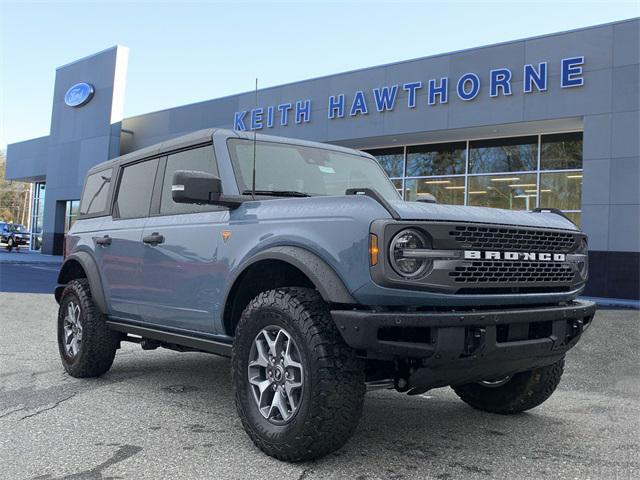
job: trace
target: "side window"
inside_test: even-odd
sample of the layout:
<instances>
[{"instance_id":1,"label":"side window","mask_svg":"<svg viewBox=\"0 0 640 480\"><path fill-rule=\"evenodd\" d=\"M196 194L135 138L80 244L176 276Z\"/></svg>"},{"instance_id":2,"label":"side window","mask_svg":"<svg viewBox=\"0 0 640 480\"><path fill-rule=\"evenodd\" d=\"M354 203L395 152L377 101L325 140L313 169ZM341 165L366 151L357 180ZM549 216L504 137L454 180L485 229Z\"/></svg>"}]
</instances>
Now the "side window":
<instances>
[{"instance_id":1,"label":"side window","mask_svg":"<svg viewBox=\"0 0 640 480\"><path fill-rule=\"evenodd\" d=\"M120 218L130 218L145 217L148 215L155 177L158 163L158 159L154 159L124 167L120 181L115 206L114 216Z\"/></svg>"},{"instance_id":2,"label":"side window","mask_svg":"<svg viewBox=\"0 0 640 480\"><path fill-rule=\"evenodd\" d=\"M113 169L108 169L91 174L87 178L80 206L79 215L94 215L104 212L107 208L107 203Z\"/></svg>"},{"instance_id":3,"label":"side window","mask_svg":"<svg viewBox=\"0 0 640 480\"><path fill-rule=\"evenodd\" d=\"M214 156L213 146L209 145L204 147L187 150L168 155L167 160L162 189L160 205L160 215L169 215L181 213L191 213L215 210L220 207L209 205L198 205L175 203L172 199L172 186L173 176L176 170L196 170L218 175L217 165Z\"/></svg>"}]
</instances>

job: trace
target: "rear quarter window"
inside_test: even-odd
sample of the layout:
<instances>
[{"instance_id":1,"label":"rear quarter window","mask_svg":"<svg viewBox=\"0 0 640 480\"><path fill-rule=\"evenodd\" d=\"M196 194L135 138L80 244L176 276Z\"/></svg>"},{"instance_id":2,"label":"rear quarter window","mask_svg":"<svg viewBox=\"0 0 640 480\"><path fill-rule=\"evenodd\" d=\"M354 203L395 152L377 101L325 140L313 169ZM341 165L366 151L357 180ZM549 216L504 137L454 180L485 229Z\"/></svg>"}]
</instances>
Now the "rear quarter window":
<instances>
[{"instance_id":1,"label":"rear quarter window","mask_svg":"<svg viewBox=\"0 0 640 480\"><path fill-rule=\"evenodd\" d=\"M102 214L106 214L109 195L113 173L113 169L108 169L90 174L87 178L84 189L80 205L79 216L94 216Z\"/></svg>"}]
</instances>

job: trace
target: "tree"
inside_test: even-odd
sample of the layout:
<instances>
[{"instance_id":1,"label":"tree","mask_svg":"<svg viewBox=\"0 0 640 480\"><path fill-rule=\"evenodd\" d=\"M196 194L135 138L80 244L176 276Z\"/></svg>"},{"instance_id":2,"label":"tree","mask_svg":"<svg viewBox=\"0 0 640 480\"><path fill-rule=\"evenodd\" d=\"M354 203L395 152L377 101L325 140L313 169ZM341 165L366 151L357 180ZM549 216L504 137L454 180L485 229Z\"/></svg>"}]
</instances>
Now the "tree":
<instances>
[{"instance_id":1,"label":"tree","mask_svg":"<svg viewBox=\"0 0 640 480\"><path fill-rule=\"evenodd\" d=\"M5 152L0 149L0 221L4 221L25 224L29 221L29 197L30 183L8 181L5 177L6 171L6 159Z\"/></svg>"}]
</instances>

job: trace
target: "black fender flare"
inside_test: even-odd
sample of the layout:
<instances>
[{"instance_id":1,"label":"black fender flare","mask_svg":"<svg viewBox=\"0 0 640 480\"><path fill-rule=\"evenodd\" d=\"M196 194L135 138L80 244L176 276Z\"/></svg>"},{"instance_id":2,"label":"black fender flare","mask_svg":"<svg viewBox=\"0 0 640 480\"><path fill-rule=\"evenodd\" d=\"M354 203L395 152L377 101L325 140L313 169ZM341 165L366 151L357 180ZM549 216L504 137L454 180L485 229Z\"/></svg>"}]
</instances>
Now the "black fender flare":
<instances>
[{"instance_id":1,"label":"black fender flare","mask_svg":"<svg viewBox=\"0 0 640 480\"><path fill-rule=\"evenodd\" d=\"M317 255L303 248L294 246L280 246L268 248L251 257L243 263L229 283L225 298L224 306L228 304L230 294L239 277L252 265L262 260L278 260L286 262L295 267L307 276L325 301L332 303L345 304L353 304L357 303L333 268Z\"/></svg>"},{"instance_id":2,"label":"black fender flare","mask_svg":"<svg viewBox=\"0 0 640 480\"><path fill-rule=\"evenodd\" d=\"M103 314L108 314L109 312L98 267L95 260L92 255L84 251L79 251L68 256L63 263L57 278L57 282L63 285L56 288L55 293L56 300L59 302L64 286L70 279L66 277L72 266L76 262L81 266L84 271L90 287L92 297L98 308Z\"/></svg>"}]
</instances>

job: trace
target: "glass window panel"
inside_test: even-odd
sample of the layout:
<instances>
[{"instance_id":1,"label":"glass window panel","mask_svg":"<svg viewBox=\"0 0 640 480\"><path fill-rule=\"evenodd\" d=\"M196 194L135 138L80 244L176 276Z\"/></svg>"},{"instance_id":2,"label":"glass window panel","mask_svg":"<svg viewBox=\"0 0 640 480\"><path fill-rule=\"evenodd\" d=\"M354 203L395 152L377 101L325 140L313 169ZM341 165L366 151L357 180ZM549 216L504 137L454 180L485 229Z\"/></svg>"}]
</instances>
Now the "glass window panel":
<instances>
[{"instance_id":1,"label":"glass window panel","mask_svg":"<svg viewBox=\"0 0 640 480\"><path fill-rule=\"evenodd\" d=\"M517 210L530 210L536 207L536 174L522 174L514 175L504 175L469 176L468 195L468 205L479 206Z\"/></svg>"},{"instance_id":2,"label":"glass window panel","mask_svg":"<svg viewBox=\"0 0 640 480\"><path fill-rule=\"evenodd\" d=\"M466 148L466 142L457 142L455 143L447 143L415 146L407 147L407 176L423 176L440 175L465 174Z\"/></svg>"},{"instance_id":3,"label":"glass window panel","mask_svg":"<svg viewBox=\"0 0 640 480\"><path fill-rule=\"evenodd\" d=\"M582 171L574 172L541 173L540 182L540 207L556 208L562 210L581 210Z\"/></svg>"},{"instance_id":4,"label":"glass window panel","mask_svg":"<svg viewBox=\"0 0 640 480\"><path fill-rule=\"evenodd\" d=\"M75 222L78 214L79 202L78 200L72 200L66 202L65 213L65 228L64 233L66 234L71 228Z\"/></svg>"},{"instance_id":5,"label":"glass window panel","mask_svg":"<svg viewBox=\"0 0 640 480\"><path fill-rule=\"evenodd\" d=\"M397 148L393 148L370 150L366 152L374 156L385 171L389 177L403 177L403 169L404 149L402 146Z\"/></svg>"},{"instance_id":6,"label":"glass window panel","mask_svg":"<svg viewBox=\"0 0 640 480\"><path fill-rule=\"evenodd\" d=\"M421 193L429 193L435 196L439 204L464 205L465 186L464 177L451 177L447 178L439 177L441 178L423 179L407 179L405 183L406 201L416 201Z\"/></svg>"},{"instance_id":7,"label":"glass window panel","mask_svg":"<svg viewBox=\"0 0 640 480\"><path fill-rule=\"evenodd\" d=\"M529 136L527 137L519 137L471 141L470 143L469 162L469 173L481 173L527 171L533 170L537 169L537 154L538 136Z\"/></svg>"},{"instance_id":8,"label":"glass window panel","mask_svg":"<svg viewBox=\"0 0 640 480\"><path fill-rule=\"evenodd\" d=\"M391 180L399 194L402 196L403 196L402 185L402 179L394 179L392 180Z\"/></svg>"},{"instance_id":9,"label":"glass window panel","mask_svg":"<svg viewBox=\"0 0 640 480\"><path fill-rule=\"evenodd\" d=\"M582 131L581 132L568 133L548 135L543 135L541 139L541 170L560 169L569 169L582 168L582 159L583 137Z\"/></svg>"},{"instance_id":10,"label":"glass window panel","mask_svg":"<svg viewBox=\"0 0 640 480\"><path fill-rule=\"evenodd\" d=\"M256 146L256 190L292 190L313 195L344 195L347 189L365 186L374 189L387 200L398 200L398 193L381 167L371 158L338 151L300 145L293 145L277 142L257 141ZM252 181L253 151L253 141L241 139L229 139L227 143L240 191L250 190Z\"/></svg>"},{"instance_id":11,"label":"glass window panel","mask_svg":"<svg viewBox=\"0 0 640 480\"><path fill-rule=\"evenodd\" d=\"M455 143L440 143L429 145L415 145L407 148L407 177L417 177L435 175L449 175L464 174L464 163L466 160L466 152L467 146L466 142L457 142Z\"/></svg>"},{"instance_id":12,"label":"glass window panel","mask_svg":"<svg viewBox=\"0 0 640 480\"><path fill-rule=\"evenodd\" d=\"M581 212L564 212L564 214L568 217L579 227L581 226Z\"/></svg>"},{"instance_id":13,"label":"glass window panel","mask_svg":"<svg viewBox=\"0 0 640 480\"><path fill-rule=\"evenodd\" d=\"M220 207L210 205L200 205L175 203L172 198L172 189L173 177L176 170L190 170L203 171L211 174L218 175L217 165L214 156L213 146L209 145L204 147L184 151L169 155L167 159L167 163L165 171L161 197L160 213L164 215L181 213L186 212L198 212L215 210Z\"/></svg>"},{"instance_id":14,"label":"glass window panel","mask_svg":"<svg viewBox=\"0 0 640 480\"><path fill-rule=\"evenodd\" d=\"M109 169L94 173L88 176L86 182L82 198L80 213L84 215L91 215L100 213L107 209L107 201L113 169Z\"/></svg>"},{"instance_id":15,"label":"glass window panel","mask_svg":"<svg viewBox=\"0 0 640 480\"><path fill-rule=\"evenodd\" d=\"M116 202L116 210L119 218L129 218L144 217L148 215L152 191L156 174L158 159L153 159L125 167L123 171Z\"/></svg>"}]
</instances>

